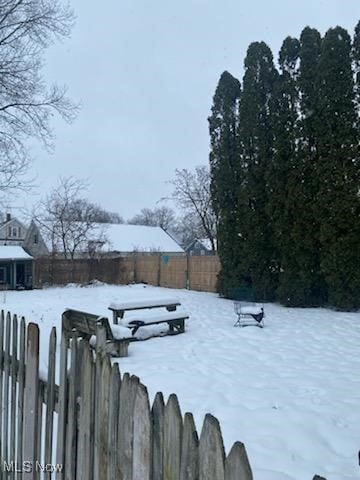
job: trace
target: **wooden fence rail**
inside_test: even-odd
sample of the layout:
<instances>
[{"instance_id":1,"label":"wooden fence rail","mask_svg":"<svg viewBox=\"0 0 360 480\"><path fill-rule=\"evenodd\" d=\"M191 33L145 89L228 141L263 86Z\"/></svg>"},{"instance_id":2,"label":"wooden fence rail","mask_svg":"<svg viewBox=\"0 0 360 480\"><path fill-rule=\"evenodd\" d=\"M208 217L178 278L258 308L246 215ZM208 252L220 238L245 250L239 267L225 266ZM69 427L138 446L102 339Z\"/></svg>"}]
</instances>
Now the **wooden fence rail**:
<instances>
[{"instance_id":1,"label":"wooden fence rail","mask_svg":"<svg viewBox=\"0 0 360 480\"><path fill-rule=\"evenodd\" d=\"M50 334L47 379L39 377L39 327L32 322L26 326L24 319L1 312L0 319L0 454L1 468L0 479L25 480L189 480L252 480L253 476L244 445L237 441L226 456L219 423L215 417L207 413L199 436L191 413L182 414L177 397L173 393L165 403L162 392L157 393L151 406L146 388L136 376L126 373L121 376L118 363L111 364L109 355L102 349L105 332L98 326L96 349L91 348L87 340L78 338L77 332L62 333L59 356L56 351L57 341L55 327ZM59 358L58 385L56 384L57 360Z\"/></svg>"}]
</instances>

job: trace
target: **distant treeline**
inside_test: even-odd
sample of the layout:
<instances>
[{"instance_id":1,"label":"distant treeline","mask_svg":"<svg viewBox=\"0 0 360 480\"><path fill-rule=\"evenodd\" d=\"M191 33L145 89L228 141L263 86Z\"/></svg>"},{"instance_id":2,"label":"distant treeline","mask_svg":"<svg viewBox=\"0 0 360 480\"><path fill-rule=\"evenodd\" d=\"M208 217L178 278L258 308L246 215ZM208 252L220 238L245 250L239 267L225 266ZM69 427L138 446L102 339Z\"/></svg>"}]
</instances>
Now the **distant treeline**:
<instances>
[{"instance_id":1,"label":"distant treeline","mask_svg":"<svg viewBox=\"0 0 360 480\"><path fill-rule=\"evenodd\" d=\"M317 30L306 27L298 38L287 37L282 44L276 68L271 50L264 42L254 42L249 46L244 64L245 72L242 84L227 71L222 74L215 93L209 123L211 142L210 162L212 198L218 222L218 248L222 266L218 287L220 292L231 297L236 289L243 287L251 289L258 301L278 301L287 306L309 306L330 305L340 309L355 310L360 308L360 173L359 150L360 126L360 21L353 37L342 27L330 28L323 38Z\"/></svg>"}]
</instances>

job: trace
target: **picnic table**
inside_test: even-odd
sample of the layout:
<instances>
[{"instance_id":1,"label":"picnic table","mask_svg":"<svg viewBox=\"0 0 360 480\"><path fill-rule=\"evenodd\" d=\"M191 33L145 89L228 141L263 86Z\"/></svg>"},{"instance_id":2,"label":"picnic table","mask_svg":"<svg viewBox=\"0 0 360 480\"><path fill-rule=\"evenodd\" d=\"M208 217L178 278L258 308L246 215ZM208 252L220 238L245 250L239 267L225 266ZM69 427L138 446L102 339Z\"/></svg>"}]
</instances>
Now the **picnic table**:
<instances>
[{"instance_id":1,"label":"picnic table","mask_svg":"<svg viewBox=\"0 0 360 480\"><path fill-rule=\"evenodd\" d=\"M113 312L113 321L115 325L121 324L131 329L134 336L139 328L153 325L168 324L168 330L165 334L176 334L185 332L185 320L189 318L188 313L182 310L176 308L181 305L180 301L176 298L161 298L148 298L137 300L133 300L125 302L112 302L108 308ZM148 311L153 309L158 309L153 314ZM125 312L136 312L129 315L125 316ZM165 311L159 309L167 309Z\"/></svg>"}]
</instances>

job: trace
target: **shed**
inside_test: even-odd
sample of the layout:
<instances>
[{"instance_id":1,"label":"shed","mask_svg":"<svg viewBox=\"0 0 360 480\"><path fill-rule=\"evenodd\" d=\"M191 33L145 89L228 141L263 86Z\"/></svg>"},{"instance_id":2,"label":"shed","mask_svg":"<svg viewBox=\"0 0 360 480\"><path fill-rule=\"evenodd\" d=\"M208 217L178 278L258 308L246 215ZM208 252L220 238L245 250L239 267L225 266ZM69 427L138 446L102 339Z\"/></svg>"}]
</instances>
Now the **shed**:
<instances>
[{"instance_id":1,"label":"shed","mask_svg":"<svg viewBox=\"0 0 360 480\"><path fill-rule=\"evenodd\" d=\"M26 253L22 247L18 246L0 246L0 289L31 289L33 286L33 274L34 264L33 257Z\"/></svg>"}]
</instances>

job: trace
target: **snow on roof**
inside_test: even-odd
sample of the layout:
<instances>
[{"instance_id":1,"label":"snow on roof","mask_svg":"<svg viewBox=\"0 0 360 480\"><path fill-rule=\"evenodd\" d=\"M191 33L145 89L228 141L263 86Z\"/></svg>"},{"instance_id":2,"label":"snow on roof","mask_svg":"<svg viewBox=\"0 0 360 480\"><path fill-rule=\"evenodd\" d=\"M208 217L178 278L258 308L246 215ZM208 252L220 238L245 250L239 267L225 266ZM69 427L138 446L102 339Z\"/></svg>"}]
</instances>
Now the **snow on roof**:
<instances>
[{"instance_id":1,"label":"snow on roof","mask_svg":"<svg viewBox=\"0 0 360 480\"><path fill-rule=\"evenodd\" d=\"M33 257L26 253L24 249L22 247L18 246L0 246L0 260L29 260L33 258Z\"/></svg>"},{"instance_id":2,"label":"snow on roof","mask_svg":"<svg viewBox=\"0 0 360 480\"><path fill-rule=\"evenodd\" d=\"M202 238L200 239L196 239L208 250L212 250L212 247L211 242L209 238ZM216 246L216 238L215 241L215 248Z\"/></svg>"},{"instance_id":3,"label":"snow on roof","mask_svg":"<svg viewBox=\"0 0 360 480\"><path fill-rule=\"evenodd\" d=\"M138 225L120 224L97 224L96 228L91 232L91 236L95 241L97 233L102 231L107 241L106 247L109 251L128 252L138 251L143 252L151 252L155 251L162 252L184 252L180 245L175 242L172 237L165 232L162 228Z\"/></svg>"}]
</instances>

